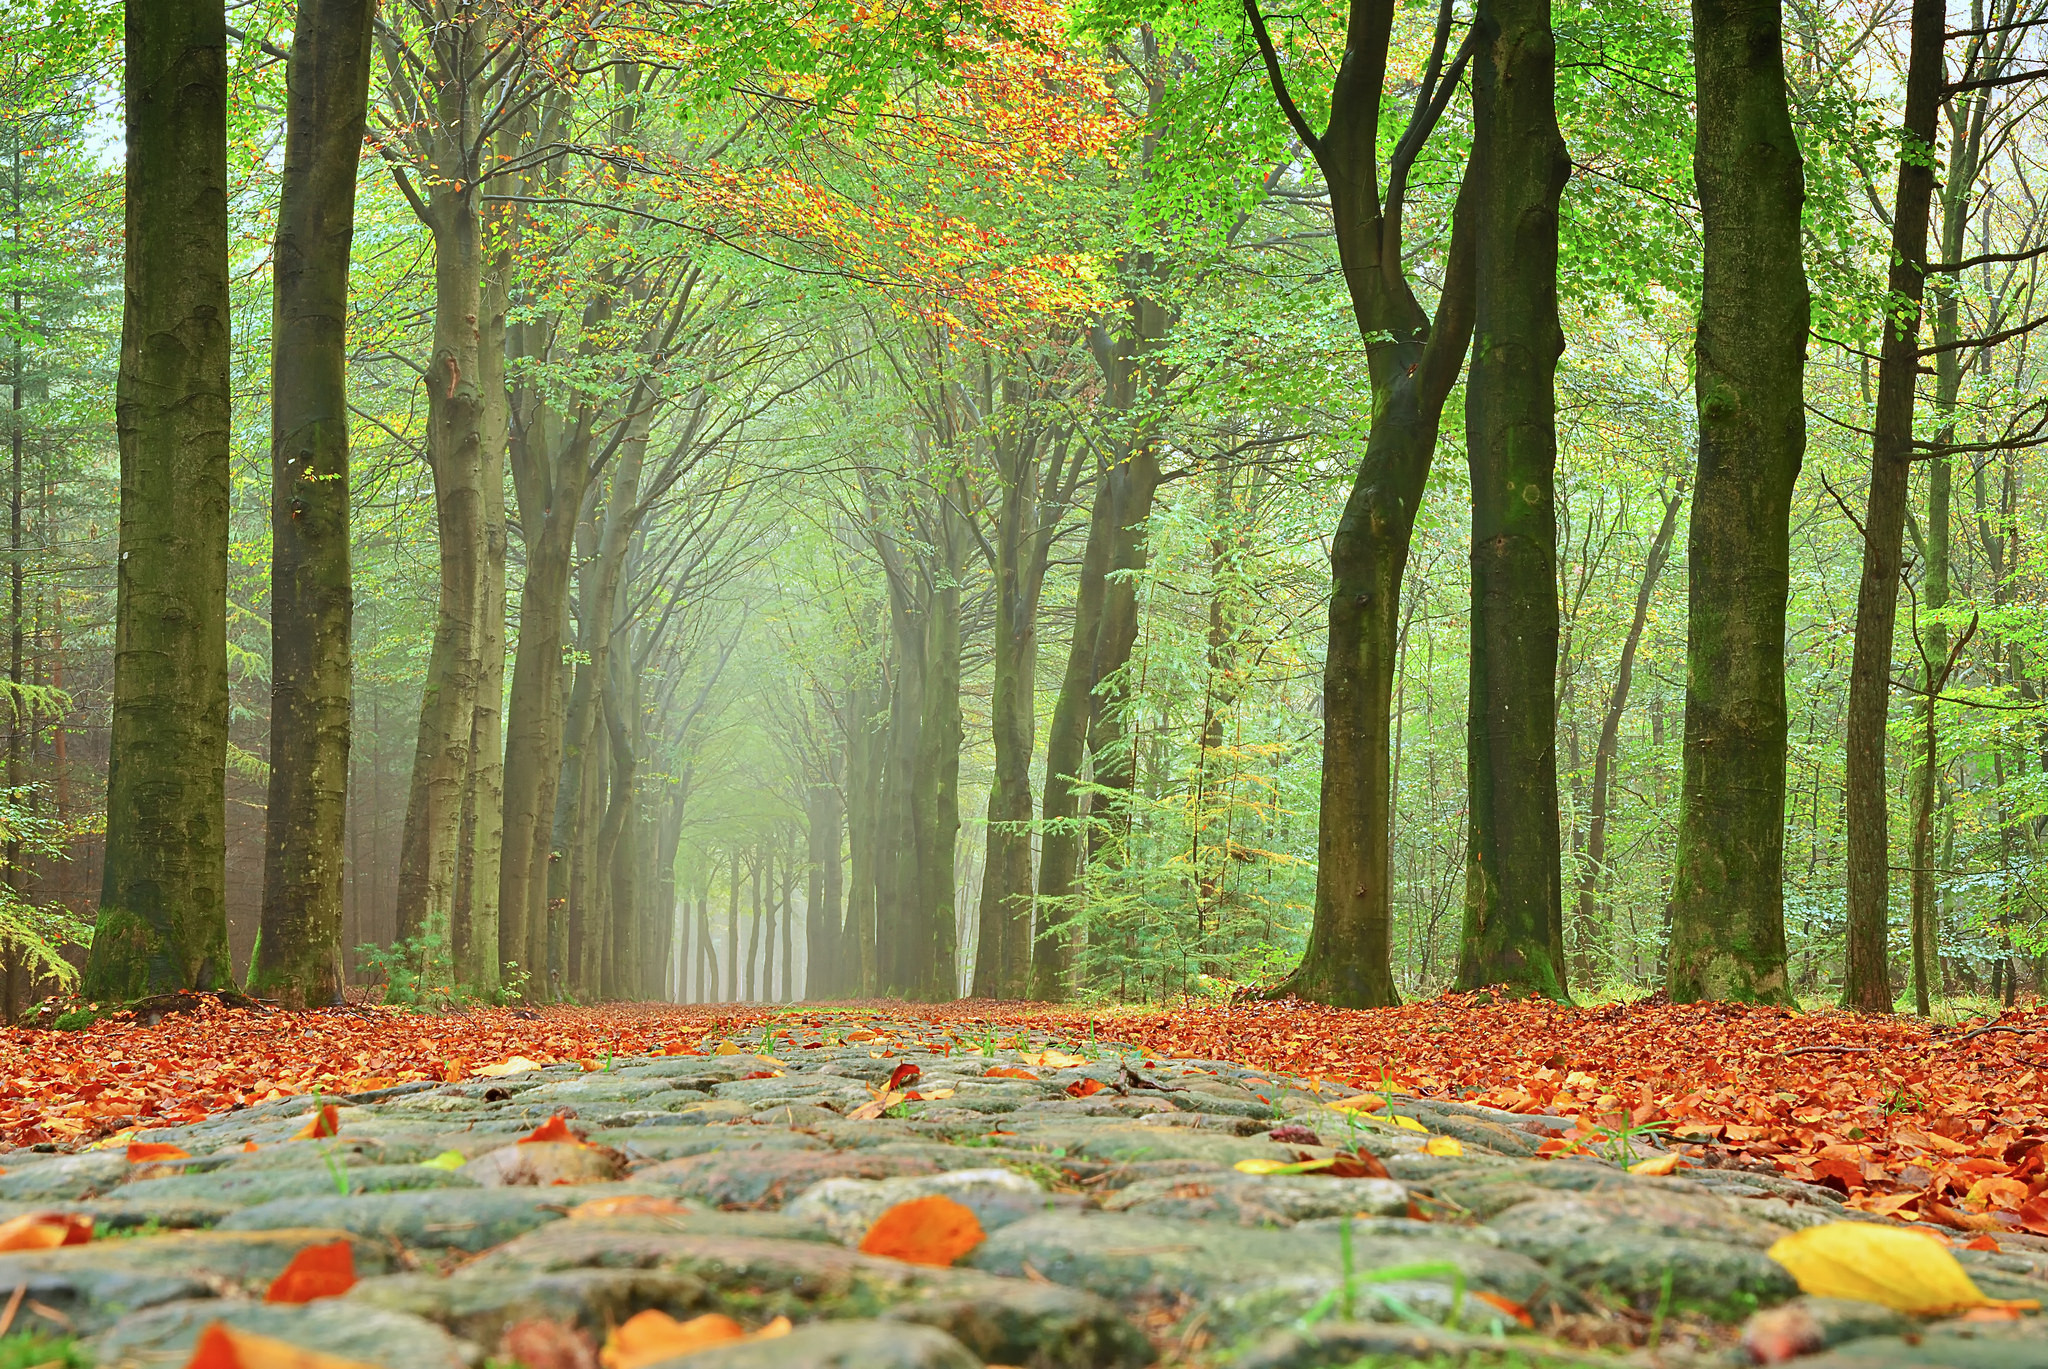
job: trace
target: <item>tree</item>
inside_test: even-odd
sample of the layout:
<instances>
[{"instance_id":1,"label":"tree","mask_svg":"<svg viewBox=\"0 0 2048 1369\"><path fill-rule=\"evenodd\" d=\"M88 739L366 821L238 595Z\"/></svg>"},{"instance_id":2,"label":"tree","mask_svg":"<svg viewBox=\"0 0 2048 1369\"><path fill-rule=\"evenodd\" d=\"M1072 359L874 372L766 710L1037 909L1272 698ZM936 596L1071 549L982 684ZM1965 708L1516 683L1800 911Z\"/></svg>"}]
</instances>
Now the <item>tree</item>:
<instances>
[{"instance_id":1,"label":"tree","mask_svg":"<svg viewBox=\"0 0 2048 1369\"><path fill-rule=\"evenodd\" d=\"M1480 0L1474 24L1474 142L1468 181L1475 275L1472 362L1466 397L1467 451L1472 493L1471 675L1467 740L1470 837L1458 987L1468 989L1497 984L1560 999L1568 997L1562 950L1562 896L1553 689L1557 655L1554 368L1564 346L1557 310L1558 202L1570 168L1555 114L1555 55L1549 0Z\"/></svg>"},{"instance_id":2,"label":"tree","mask_svg":"<svg viewBox=\"0 0 2048 1369\"><path fill-rule=\"evenodd\" d=\"M274 263L272 422L272 713L262 933L251 985L293 1008L341 1001L342 864L350 722L352 591L350 572L346 322L357 171L366 120L374 0L300 0L289 67L286 145Z\"/></svg>"},{"instance_id":3,"label":"tree","mask_svg":"<svg viewBox=\"0 0 2048 1369\"><path fill-rule=\"evenodd\" d=\"M1889 859L1886 746L1896 618L1911 464L1930 212L1935 184L1935 134L1946 70L1944 58L1945 6L1938 0L1912 0L1901 150L1891 220L1891 260L1877 377L1877 392L1846 728L1845 810L1847 834L1848 942L1843 1004L1863 1011L1890 1012L1894 1003L1888 961Z\"/></svg>"},{"instance_id":4,"label":"tree","mask_svg":"<svg viewBox=\"0 0 2048 1369\"><path fill-rule=\"evenodd\" d=\"M106 842L99 916L84 986L89 998L126 999L165 989L226 987L232 981L225 915L225 778L228 713L226 622L230 429L226 27L221 0L160 0L125 7L126 289L116 410L122 477Z\"/></svg>"},{"instance_id":5,"label":"tree","mask_svg":"<svg viewBox=\"0 0 2048 1369\"><path fill-rule=\"evenodd\" d=\"M1300 965L1274 991L1354 1008L1398 1003L1391 967L1392 889L1390 862L1391 697L1396 670L1401 581L1446 401L1462 367L1473 321L1472 224L1464 190L1455 213L1435 319L1421 306L1408 277L1401 238L1411 170L1453 97L1473 48L1469 38L1446 63L1454 10L1444 2L1413 110L1388 162L1385 195L1380 189L1377 141L1395 6L1385 0L1355 0L1349 8L1345 52L1332 86L1329 124L1320 136L1311 129L1287 92L1279 59L1254 0L1244 1L1276 98L1328 184L1341 270L1368 359L1374 419L1341 520L1330 539L1331 585L1315 915Z\"/></svg>"},{"instance_id":6,"label":"tree","mask_svg":"<svg viewBox=\"0 0 2048 1369\"><path fill-rule=\"evenodd\" d=\"M1670 908L1669 992L1676 1002L1712 999L1790 1003L1783 910L1786 747L1785 648L1792 498L1805 453L1804 372L1810 311L1801 226L1805 176L1787 102L1779 0L1695 0L1692 10L1698 98L1695 176L1701 208L1705 266L1694 352L1699 457L1688 543L1688 637L1683 786Z\"/></svg>"}]
</instances>

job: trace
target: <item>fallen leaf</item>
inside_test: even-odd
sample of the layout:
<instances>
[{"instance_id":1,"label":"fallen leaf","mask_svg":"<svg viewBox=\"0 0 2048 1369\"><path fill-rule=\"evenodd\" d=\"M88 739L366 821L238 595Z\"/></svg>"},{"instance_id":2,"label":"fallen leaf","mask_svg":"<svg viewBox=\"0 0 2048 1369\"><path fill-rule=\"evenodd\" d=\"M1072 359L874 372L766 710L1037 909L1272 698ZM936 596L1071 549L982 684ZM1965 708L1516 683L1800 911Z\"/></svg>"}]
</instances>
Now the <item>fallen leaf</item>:
<instances>
[{"instance_id":1,"label":"fallen leaf","mask_svg":"<svg viewBox=\"0 0 2048 1369\"><path fill-rule=\"evenodd\" d=\"M1429 1155L1441 1157L1463 1157L1464 1151L1461 1142L1455 1138L1447 1136L1433 1136L1424 1144L1423 1151Z\"/></svg>"},{"instance_id":2,"label":"fallen leaf","mask_svg":"<svg viewBox=\"0 0 2048 1369\"><path fill-rule=\"evenodd\" d=\"M1040 1052L1020 1054L1019 1059L1023 1064L1052 1069L1065 1069L1078 1067L1087 1063L1085 1057L1069 1054L1050 1047Z\"/></svg>"},{"instance_id":3,"label":"fallen leaf","mask_svg":"<svg viewBox=\"0 0 2048 1369\"><path fill-rule=\"evenodd\" d=\"M1683 1156L1676 1152L1670 1152L1640 1161L1628 1166L1628 1172L1633 1175L1644 1176L1669 1176L1678 1169L1690 1166Z\"/></svg>"},{"instance_id":4,"label":"fallen leaf","mask_svg":"<svg viewBox=\"0 0 2048 1369\"><path fill-rule=\"evenodd\" d=\"M466 1158L460 1150L449 1149L419 1163L424 1167L447 1171L453 1171L459 1169L465 1164Z\"/></svg>"},{"instance_id":5,"label":"fallen leaf","mask_svg":"<svg viewBox=\"0 0 2048 1369\"><path fill-rule=\"evenodd\" d=\"M862 1252L918 1264L948 1266L981 1243L985 1234L973 1211L950 1198L934 1194L897 1204L882 1214L869 1229L859 1247Z\"/></svg>"},{"instance_id":6,"label":"fallen leaf","mask_svg":"<svg viewBox=\"0 0 2048 1369\"><path fill-rule=\"evenodd\" d=\"M719 1056L736 1055L742 1053L741 1048L732 1041L723 1041L714 1049L713 1054Z\"/></svg>"},{"instance_id":7,"label":"fallen leaf","mask_svg":"<svg viewBox=\"0 0 2048 1369\"><path fill-rule=\"evenodd\" d=\"M336 1136L339 1128L338 1108L332 1104L327 1104L318 1109L301 1129L292 1135L291 1140L321 1139Z\"/></svg>"},{"instance_id":8,"label":"fallen leaf","mask_svg":"<svg viewBox=\"0 0 2048 1369\"><path fill-rule=\"evenodd\" d=\"M1791 1273L1803 1292L1815 1296L1848 1298L1881 1304L1898 1311L1919 1314L1953 1313L1975 1307L2030 1305L1988 1299L1950 1253L1929 1237L1900 1228L1860 1222L1839 1222L1810 1227L1778 1239L1765 1253Z\"/></svg>"},{"instance_id":9,"label":"fallen leaf","mask_svg":"<svg viewBox=\"0 0 2048 1369\"><path fill-rule=\"evenodd\" d=\"M907 1090L919 1078L921 1071L919 1066L910 1062L904 1062L894 1068L888 1078L885 1090Z\"/></svg>"},{"instance_id":10,"label":"fallen leaf","mask_svg":"<svg viewBox=\"0 0 2048 1369\"><path fill-rule=\"evenodd\" d=\"M565 1115L557 1112L521 1140L519 1144L562 1142L581 1145L583 1138L569 1129Z\"/></svg>"},{"instance_id":11,"label":"fallen leaf","mask_svg":"<svg viewBox=\"0 0 2048 1369\"><path fill-rule=\"evenodd\" d=\"M899 1092L886 1091L847 1114L849 1120L863 1121L879 1119L891 1108L905 1101L906 1095Z\"/></svg>"},{"instance_id":12,"label":"fallen leaf","mask_svg":"<svg viewBox=\"0 0 2048 1369\"><path fill-rule=\"evenodd\" d=\"M635 1215L662 1216L681 1216L689 1214L693 1209L686 1204L670 1198L651 1194L628 1194L610 1196L584 1202L569 1209L566 1215L572 1219L588 1219Z\"/></svg>"},{"instance_id":13,"label":"fallen leaf","mask_svg":"<svg viewBox=\"0 0 2048 1369\"><path fill-rule=\"evenodd\" d=\"M940 1100L954 1096L957 1090L949 1087L943 1087L921 1093L921 1097L928 1100Z\"/></svg>"},{"instance_id":14,"label":"fallen leaf","mask_svg":"<svg viewBox=\"0 0 2048 1369\"><path fill-rule=\"evenodd\" d=\"M1104 1090L1107 1086L1099 1080L1088 1076L1073 1082L1066 1086L1065 1093L1077 1098L1086 1098Z\"/></svg>"},{"instance_id":15,"label":"fallen leaf","mask_svg":"<svg viewBox=\"0 0 2048 1369\"><path fill-rule=\"evenodd\" d=\"M510 1075L540 1070L542 1066L522 1055L514 1055L509 1058L496 1064L480 1067L474 1072L477 1076L491 1078L505 1077Z\"/></svg>"},{"instance_id":16,"label":"fallen leaf","mask_svg":"<svg viewBox=\"0 0 2048 1369\"><path fill-rule=\"evenodd\" d=\"M1526 1328L1534 1329L1534 1318L1524 1306L1508 1298L1487 1292L1474 1290L1472 1296L1503 1313Z\"/></svg>"},{"instance_id":17,"label":"fallen leaf","mask_svg":"<svg viewBox=\"0 0 2048 1369\"><path fill-rule=\"evenodd\" d=\"M264 1300L270 1303L304 1303L345 1293L356 1283L351 1241L343 1239L301 1249L267 1289Z\"/></svg>"},{"instance_id":18,"label":"fallen leaf","mask_svg":"<svg viewBox=\"0 0 2048 1369\"><path fill-rule=\"evenodd\" d=\"M1976 1237L1965 1244L1964 1249L1994 1252L1999 1254L2003 1249L1997 1239L1985 1233Z\"/></svg>"},{"instance_id":19,"label":"fallen leaf","mask_svg":"<svg viewBox=\"0 0 2048 1369\"><path fill-rule=\"evenodd\" d=\"M161 1142L130 1142L126 1148L126 1158L131 1164L165 1160L189 1158L189 1152L174 1144Z\"/></svg>"},{"instance_id":20,"label":"fallen leaf","mask_svg":"<svg viewBox=\"0 0 2048 1369\"><path fill-rule=\"evenodd\" d=\"M598 1358L604 1369L636 1369L733 1341L773 1339L788 1334L792 1326L786 1317L778 1317L750 1335L738 1322L723 1314L709 1313L681 1322L658 1310L650 1309L635 1315L610 1333Z\"/></svg>"},{"instance_id":21,"label":"fallen leaf","mask_svg":"<svg viewBox=\"0 0 2048 1369\"><path fill-rule=\"evenodd\" d=\"M579 1329L546 1318L532 1318L515 1323L504 1332L498 1344L498 1359L524 1369L600 1369L596 1349L588 1336Z\"/></svg>"},{"instance_id":22,"label":"fallen leaf","mask_svg":"<svg viewBox=\"0 0 2048 1369\"><path fill-rule=\"evenodd\" d=\"M289 1342L238 1330L216 1320L201 1331L185 1369L378 1369L361 1361L346 1359L303 1348Z\"/></svg>"},{"instance_id":23,"label":"fallen leaf","mask_svg":"<svg viewBox=\"0 0 2048 1369\"><path fill-rule=\"evenodd\" d=\"M1336 1156L1289 1162L1262 1158L1249 1158L1236 1162L1233 1168L1240 1172L1256 1176L1309 1174L1331 1169L1337 1164Z\"/></svg>"},{"instance_id":24,"label":"fallen leaf","mask_svg":"<svg viewBox=\"0 0 2048 1369\"><path fill-rule=\"evenodd\" d=\"M53 1212L29 1214L0 1223L0 1251L34 1250L84 1244L90 1241L94 1227L94 1219L91 1215Z\"/></svg>"},{"instance_id":25,"label":"fallen leaf","mask_svg":"<svg viewBox=\"0 0 2048 1369\"><path fill-rule=\"evenodd\" d=\"M1427 1133L1426 1126L1414 1118L1406 1116L1395 1115L1390 1118L1396 1126L1417 1132Z\"/></svg>"},{"instance_id":26,"label":"fallen leaf","mask_svg":"<svg viewBox=\"0 0 2048 1369\"><path fill-rule=\"evenodd\" d=\"M1012 1066L997 1066L986 1069L983 1077L994 1078L1009 1078L1039 1081L1040 1076L1028 1070Z\"/></svg>"},{"instance_id":27,"label":"fallen leaf","mask_svg":"<svg viewBox=\"0 0 2048 1369\"><path fill-rule=\"evenodd\" d=\"M1362 1113L1373 1113L1386 1108L1386 1100L1379 1095L1369 1094L1362 1094L1331 1102L1324 1105L1335 1110Z\"/></svg>"}]
</instances>

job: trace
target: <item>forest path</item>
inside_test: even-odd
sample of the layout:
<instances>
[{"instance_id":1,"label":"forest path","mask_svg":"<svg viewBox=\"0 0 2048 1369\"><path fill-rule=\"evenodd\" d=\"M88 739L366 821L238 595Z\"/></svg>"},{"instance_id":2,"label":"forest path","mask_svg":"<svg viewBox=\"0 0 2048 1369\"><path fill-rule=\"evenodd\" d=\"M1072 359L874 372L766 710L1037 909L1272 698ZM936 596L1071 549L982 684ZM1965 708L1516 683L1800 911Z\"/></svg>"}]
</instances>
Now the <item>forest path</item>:
<instances>
[{"instance_id":1,"label":"forest path","mask_svg":"<svg viewBox=\"0 0 2048 1369\"><path fill-rule=\"evenodd\" d=\"M78 1033L12 1032L4 1073L25 1096L41 1076L70 1084L45 1121L98 1130L136 1114L202 1114L65 1153L54 1139L0 1154L0 1219L61 1236L61 1214L93 1219L91 1242L0 1254L0 1293L19 1288L12 1333L80 1336L101 1365L185 1365L212 1322L390 1369L469 1364L585 1365L614 1327L651 1308L681 1319L719 1311L750 1331L792 1321L788 1338L741 1340L690 1356L691 1369L778 1364L889 1366L1400 1363L1725 1363L1747 1317L1758 1348L1839 1345L1811 1365L2038 1365L2048 1361L2042 1318L1906 1323L1875 1305L1808 1299L1766 1250L1789 1232L1833 1222L1882 1222L1873 1205L1986 1228L1955 1255L1991 1298L2048 1298L2048 1244L1988 1195L2018 1200L2041 1182L2042 1130L2021 1114L2038 1096L2007 1095L1984 1125L1923 1097L1919 1153L1895 1132L1862 1184L1802 1182L1730 1125L1695 1120L1709 1063L1741 1098L1766 1055L1818 1075L1791 1110L1844 1085L1840 1061L1893 1077L1925 1052L1949 1050L1955 1063L1918 1084L1952 1089L1995 1050L2031 1052L2038 1014L1964 1042L1901 1023L1873 1023L1857 1045L1851 1019L1650 1007L1589 1012L1465 1000L1359 1015L1268 1005L1109 1016L1014 1005L625 1008L431 1017L359 1010L292 1016L206 1004L153 1025L109 1020ZM949 1269L856 1252L876 1220L901 1202L939 1194L970 1208L983 1234ZM346 1244L357 1281L342 1296L303 1303L259 1300L300 1251ZM1349 1070L1281 1071L1275 1059L1350 1053ZM1980 1173L2000 1127L2026 1142L1997 1173ZM1947 1165L1980 1191L1930 1197L1932 1165ZM1656 1074L1617 1043L1664 1037ZM613 1347L604 1369L669 1362ZM1914 1163L1931 1175L1905 1202L1894 1192ZM1543 1033L1577 1023L1573 1060ZM1791 1054L1806 1034L1826 1034L1830 1053ZM1512 1089L1519 1113L1476 1101ZM1485 1091L1460 1081L1498 1067Z\"/></svg>"}]
</instances>

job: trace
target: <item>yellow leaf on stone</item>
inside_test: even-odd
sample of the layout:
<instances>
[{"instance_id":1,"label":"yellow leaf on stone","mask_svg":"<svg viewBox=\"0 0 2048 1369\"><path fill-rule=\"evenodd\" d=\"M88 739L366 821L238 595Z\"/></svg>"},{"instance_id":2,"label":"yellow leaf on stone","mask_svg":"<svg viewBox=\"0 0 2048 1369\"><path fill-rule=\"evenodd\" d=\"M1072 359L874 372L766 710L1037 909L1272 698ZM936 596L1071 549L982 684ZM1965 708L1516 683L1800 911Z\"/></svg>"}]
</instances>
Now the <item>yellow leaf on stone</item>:
<instances>
[{"instance_id":1,"label":"yellow leaf on stone","mask_svg":"<svg viewBox=\"0 0 2048 1369\"><path fill-rule=\"evenodd\" d=\"M1024 1054L1019 1057L1021 1063L1028 1066L1058 1069L1074 1068L1087 1063L1085 1058L1050 1048L1046 1050Z\"/></svg>"},{"instance_id":2,"label":"yellow leaf on stone","mask_svg":"<svg viewBox=\"0 0 2048 1369\"><path fill-rule=\"evenodd\" d=\"M474 1071L476 1075L484 1077L502 1077L514 1074L540 1070L543 1066L521 1055L516 1055L505 1061L482 1067Z\"/></svg>"},{"instance_id":3,"label":"yellow leaf on stone","mask_svg":"<svg viewBox=\"0 0 2048 1369\"><path fill-rule=\"evenodd\" d=\"M1362 1113L1373 1113L1384 1109L1386 1105L1385 1099L1377 1095L1369 1094L1362 1094L1334 1101L1326 1105L1333 1110Z\"/></svg>"},{"instance_id":4,"label":"yellow leaf on stone","mask_svg":"<svg viewBox=\"0 0 2048 1369\"><path fill-rule=\"evenodd\" d=\"M1411 1117L1395 1115L1391 1119L1396 1125L1404 1129L1425 1133L1427 1129L1423 1124Z\"/></svg>"},{"instance_id":5,"label":"yellow leaf on stone","mask_svg":"<svg viewBox=\"0 0 2048 1369\"><path fill-rule=\"evenodd\" d=\"M1628 1172L1633 1175L1644 1176L1669 1176L1679 1168L1688 1166L1684 1158L1675 1151L1643 1160L1628 1166Z\"/></svg>"},{"instance_id":6,"label":"yellow leaf on stone","mask_svg":"<svg viewBox=\"0 0 2048 1369\"><path fill-rule=\"evenodd\" d=\"M1845 1222L1813 1226L1778 1239L1765 1253L1791 1273L1803 1292L1811 1296L1846 1298L1879 1304L1907 1314L1943 1314L1988 1306L2021 1308L2038 1307L2036 1301L2008 1302L1986 1298L1952 1254L1930 1237L1902 1228L1873 1223Z\"/></svg>"},{"instance_id":7,"label":"yellow leaf on stone","mask_svg":"<svg viewBox=\"0 0 2048 1369\"><path fill-rule=\"evenodd\" d=\"M465 1162L466 1157L458 1150L448 1149L420 1163L422 1167L451 1171L461 1168Z\"/></svg>"},{"instance_id":8,"label":"yellow leaf on stone","mask_svg":"<svg viewBox=\"0 0 2048 1369\"><path fill-rule=\"evenodd\" d=\"M1270 1159L1248 1158L1236 1162L1233 1167L1237 1171L1254 1175L1268 1175L1290 1169L1290 1162Z\"/></svg>"},{"instance_id":9,"label":"yellow leaf on stone","mask_svg":"<svg viewBox=\"0 0 2048 1369\"><path fill-rule=\"evenodd\" d=\"M1425 1153L1435 1156L1446 1157L1461 1157L1464 1153L1461 1142L1449 1136L1432 1136L1423 1147Z\"/></svg>"},{"instance_id":10,"label":"yellow leaf on stone","mask_svg":"<svg viewBox=\"0 0 2048 1369\"><path fill-rule=\"evenodd\" d=\"M956 1091L948 1086L927 1091L921 1091L921 1097L925 1100L938 1100L953 1097Z\"/></svg>"},{"instance_id":11,"label":"yellow leaf on stone","mask_svg":"<svg viewBox=\"0 0 2048 1369\"><path fill-rule=\"evenodd\" d=\"M741 1054L741 1048L731 1041L722 1041L714 1050L712 1054L721 1056Z\"/></svg>"}]
</instances>

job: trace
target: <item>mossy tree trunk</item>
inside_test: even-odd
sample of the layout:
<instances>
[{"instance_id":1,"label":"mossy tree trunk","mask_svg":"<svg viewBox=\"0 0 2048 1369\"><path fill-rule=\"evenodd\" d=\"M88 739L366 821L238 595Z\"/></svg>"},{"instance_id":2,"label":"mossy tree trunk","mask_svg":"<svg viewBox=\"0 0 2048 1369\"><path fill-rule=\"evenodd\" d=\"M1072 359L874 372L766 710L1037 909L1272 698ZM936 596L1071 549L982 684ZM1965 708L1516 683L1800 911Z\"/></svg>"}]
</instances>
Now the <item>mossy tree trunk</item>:
<instances>
[{"instance_id":1,"label":"mossy tree trunk","mask_svg":"<svg viewBox=\"0 0 2048 1369\"><path fill-rule=\"evenodd\" d=\"M1945 8L1939 0L1913 0L1904 110L1905 149L1899 165L1892 220L1889 294L1878 366L1871 477L1865 513L1862 562L1846 724L1847 956L1842 1005L1863 1011L1888 1012L1894 1007L1888 956L1890 883L1886 753L1896 618L1913 439L1924 277L1935 176L1933 146L1943 81Z\"/></svg>"},{"instance_id":2,"label":"mossy tree trunk","mask_svg":"<svg viewBox=\"0 0 2048 1369\"><path fill-rule=\"evenodd\" d=\"M1556 770L1554 689L1558 648L1555 499L1555 366L1564 346L1557 311L1558 201L1571 168L1555 118L1555 57L1549 0L1480 0L1474 24L1474 143L1467 184L1473 243L1474 324L1466 409L1472 508L1471 677L1468 698L1468 838L1466 895L1457 984L1463 990L1493 985L1558 999L1567 997L1561 933L1561 855Z\"/></svg>"},{"instance_id":3,"label":"mossy tree trunk","mask_svg":"<svg viewBox=\"0 0 2048 1369\"><path fill-rule=\"evenodd\" d=\"M264 877L258 957L249 983L289 1007L323 1006L341 1001L343 862L350 728L352 599L346 365L347 296L357 173L365 130L374 0L300 0L288 69L285 155L274 256L272 403L272 697Z\"/></svg>"},{"instance_id":4,"label":"mossy tree trunk","mask_svg":"<svg viewBox=\"0 0 2048 1369\"><path fill-rule=\"evenodd\" d=\"M1332 542L1317 878L1313 921L1301 964L1270 992L1348 1007L1388 1006L1400 1001L1391 970L1392 874L1390 861L1392 694L1396 667L1402 578L1445 403L1462 367L1472 324L1472 260L1465 187L1454 212L1444 282L1434 321L1417 299L1405 270L1401 234L1409 170L1454 94L1470 56L1469 42L1451 55L1452 11L1442 9L1413 112L1387 163L1383 193L1378 143L1395 5L1383 0L1357 0L1350 8L1345 57L1332 88L1330 123L1319 137L1305 124L1285 90L1278 61L1254 6L1246 0L1275 92L1329 185L1341 270L1367 356L1374 419Z\"/></svg>"},{"instance_id":5,"label":"mossy tree trunk","mask_svg":"<svg viewBox=\"0 0 2048 1369\"><path fill-rule=\"evenodd\" d=\"M1779 0L1693 0L1692 15L1698 104L1695 174L1702 209L1704 272L1695 350L1698 456L1688 549L1688 634L1683 786L1671 901L1667 989L1674 1001L1721 1000L1791 1003L1783 912L1783 842L1788 718L1784 669L1791 502L1805 447L1803 378L1810 310L1801 232L1803 168L1788 109Z\"/></svg>"},{"instance_id":6,"label":"mossy tree trunk","mask_svg":"<svg viewBox=\"0 0 2048 1369\"><path fill-rule=\"evenodd\" d=\"M116 405L121 481L106 839L100 909L83 989L90 999L121 1000L169 989L226 987L232 983L225 914L225 770L228 710L225 600L228 550L230 405L225 18L221 0L155 0L126 6L124 37L126 106L125 297Z\"/></svg>"}]
</instances>

